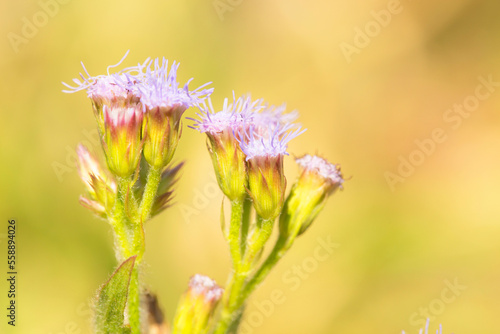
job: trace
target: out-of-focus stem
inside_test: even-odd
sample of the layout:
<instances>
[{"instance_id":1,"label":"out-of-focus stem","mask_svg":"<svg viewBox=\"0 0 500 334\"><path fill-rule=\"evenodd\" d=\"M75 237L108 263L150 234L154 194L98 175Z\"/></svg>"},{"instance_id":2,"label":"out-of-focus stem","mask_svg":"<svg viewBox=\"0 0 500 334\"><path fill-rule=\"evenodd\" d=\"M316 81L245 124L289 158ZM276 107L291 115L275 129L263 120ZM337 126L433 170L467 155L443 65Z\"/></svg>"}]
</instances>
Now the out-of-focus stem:
<instances>
[{"instance_id":1,"label":"out-of-focus stem","mask_svg":"<svg viewBox=\"0 0 500 334\"><path fill-rule=\"evenodd\" d=\"M234 271L238 273L241 263L241 251L240 247L241 241L241 231L244 208L242 200L239 199L231 201L231 217L229 231L228 240Z\"/></svg>"}]
</instances>

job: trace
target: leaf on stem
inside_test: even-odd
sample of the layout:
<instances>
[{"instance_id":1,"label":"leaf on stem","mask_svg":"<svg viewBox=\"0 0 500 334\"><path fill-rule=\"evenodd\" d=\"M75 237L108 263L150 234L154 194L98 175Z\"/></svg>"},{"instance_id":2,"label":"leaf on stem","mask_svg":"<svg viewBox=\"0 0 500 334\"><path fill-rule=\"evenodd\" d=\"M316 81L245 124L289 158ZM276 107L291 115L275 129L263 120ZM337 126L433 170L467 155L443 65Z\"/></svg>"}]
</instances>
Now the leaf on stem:
<instances>
[{"instance_id":1,"label":"leaf on stem","mask_svg":"<svg viewBox=\"0 0 500 334\"><path fill-rule=\"evenodd\" d=\"M95 322L96 333L101 334L121 334L130 333L130 329L124 325L124 313L128 297L130 279L135 262L136 256L132 256L123 262L116 270L106 284L101 288L96 305Z\"/></svg>"}]
</instances>

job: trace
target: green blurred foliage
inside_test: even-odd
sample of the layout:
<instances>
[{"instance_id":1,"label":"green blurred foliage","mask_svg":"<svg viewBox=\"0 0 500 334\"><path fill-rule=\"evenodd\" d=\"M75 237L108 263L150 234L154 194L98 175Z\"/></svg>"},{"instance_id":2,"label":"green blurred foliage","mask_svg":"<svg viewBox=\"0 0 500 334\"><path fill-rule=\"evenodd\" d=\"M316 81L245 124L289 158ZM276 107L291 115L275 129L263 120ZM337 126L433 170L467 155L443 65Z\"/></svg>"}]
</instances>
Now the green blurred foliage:
<instances>
[{"instance_id":1,"label":"green blurred foliage","mask_svg":"<svg viewBox=\"0 0 500 334\"><path fill-rule=\"evenodd\" d=\"M88 303L116 266L109 227L78 204L78 196L83 190L73 164L74 149L95 126L90 103L84 93L63 95L61 81L68 82L81 71L80 60L94 76L103 73L130 49L125 65L133 65L151 56L180 61L180 82L195 77L191 87L213 80L215 104L220 106L225 96L249 92L276 105L286 101L289 108L301 111L301 123L310 130L289 144L291 154L318 153L341 165L347 178L344 191L335 194L313 226L297 243L253 297L248 308L248 321L258 325L247 333L401 333L417 333L421 319L420 308L430 308L434 328L442 322L446 333L500 332L497 316L500 309L500 219L499 91L495 91L454 129L443 117L448 109L475 93L479 75L500 80L500 39L499 2L494 0L400 1L400 12L392 14L386 26L374 24L374 13L388 8L392 1L298 1L292 0L218 1L66 1L44 18L39 1L1 1L0 6L2 44L0 55L1 85L0 184L0 238L4 236L8 217L18 219L18 326L12 330L2 314L0 333L86 333L90 331ZM182 137L175 160L187 162L176 192L176 205L149 223L147 237L148 284L158 295L169 320L191 274L207 274L223 285L229 270L229 254L221 235L218 218L222 196L216 189L204 136L186 127L192 121L184 120ZM384 173L397 173L400 156L407 158L418 148L414 140L428 139L435 128L442 128L447 136L392 192ZM348 60L341 50L342 43L354 44L357 29L371 28L372 38ZM328 238L341 245L322 263L314 259L318 238ZM446 284L455 280L467 287L451 303L442 302ZM8 34L23 35L23 26L35 19L41 26L15 48ZM285 301L263 313L262 307L276 288L283 292ZM289 185L297 173L291 156L286 163ZM7 287L4 278L0 279L0 297L4 309ZM4 276L6 239L2 239L0 255ZM58 178L53 166L67 166ZM228 6L223 13L216 11L221 4ZM194 117L193 108L185 114Z\"/></svg>"}]
</instances>

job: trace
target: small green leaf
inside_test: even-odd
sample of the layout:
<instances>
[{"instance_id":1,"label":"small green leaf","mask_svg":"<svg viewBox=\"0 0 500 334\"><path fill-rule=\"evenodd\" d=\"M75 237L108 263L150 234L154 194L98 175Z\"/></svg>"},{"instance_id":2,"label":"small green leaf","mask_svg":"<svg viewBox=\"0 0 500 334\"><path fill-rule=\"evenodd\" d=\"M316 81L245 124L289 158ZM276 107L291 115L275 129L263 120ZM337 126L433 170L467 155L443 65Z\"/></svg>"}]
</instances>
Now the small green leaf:
<instances>
[{"instance_id":1,"label":"small green leaf","mask_svg":"<svg viewBox=\"0 0 500 334\"><path fill-rule=\"evenodd\" d=\"M96 320L95 318L96 333L101 334L123 334L130 333L130 328L124 327L124 313L127 301L130 279L135 262L136 256L132 256L123 262L116 270L105 285L101 289L96 305Z\"/></svg>"}]
</instances>

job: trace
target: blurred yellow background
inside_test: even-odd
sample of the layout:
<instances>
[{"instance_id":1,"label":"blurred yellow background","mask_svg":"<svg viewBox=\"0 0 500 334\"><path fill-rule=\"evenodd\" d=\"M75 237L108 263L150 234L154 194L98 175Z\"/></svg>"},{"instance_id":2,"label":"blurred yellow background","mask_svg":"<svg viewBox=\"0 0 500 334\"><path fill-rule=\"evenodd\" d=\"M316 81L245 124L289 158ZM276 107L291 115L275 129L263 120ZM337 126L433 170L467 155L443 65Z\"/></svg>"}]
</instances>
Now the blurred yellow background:
<instances>
[{"instance_id":1,"label":"blurred yellow background","mask_svg":"<svg viewBox=\"0 0 500 334\"><path fill-rule=\"evenodd\" d=\"M0 212L1 333L70 334L90 332L88 302L115 267L110 227L79 205L77 196L84 191L74 166L74 149L80 141L92 142L95 125L90 102L83 93L63 94L61 81L68 82L79 74L82 60L92 75L102 74L130 49L124 66L134 65L152 56L180 61L179 82L195 77L191 88L213 80L213 103L220 106L224 97L249 92L274 104L287 103L289 110L298 109L307 132L290 143L289 152L296 155L316 152L341 165L347 180L344 191L335 194L310 230L304 234L249 302L246 333L402 333L416 333L428 315L434 330L442 322L445 333L499 333L500 291L500 84L500 2L494 0L412 1L408 0L330 1L262 0L153 1L12 0L0 2L1 53ZM229 254L220 232L219 213L222 196L216 189L204 136L186 127L192 122L186 119L175 160L187 162L176 191L176 205L147 225L147 284L155 291L168 318L172 319L176 304L191 275L202 272L223 285L229 270ZM18 224L18 322L15 330L6 324L6 219L15 218ZM339 246L321 262L315 256L315 249L328 238ZM285 301L270 308L266 302L276 288L284 294ZM298 172L291 156L286 162L289 185ZM190 108L185 115L192 118L196 111Z\"/></svg>"}]
</instances>

